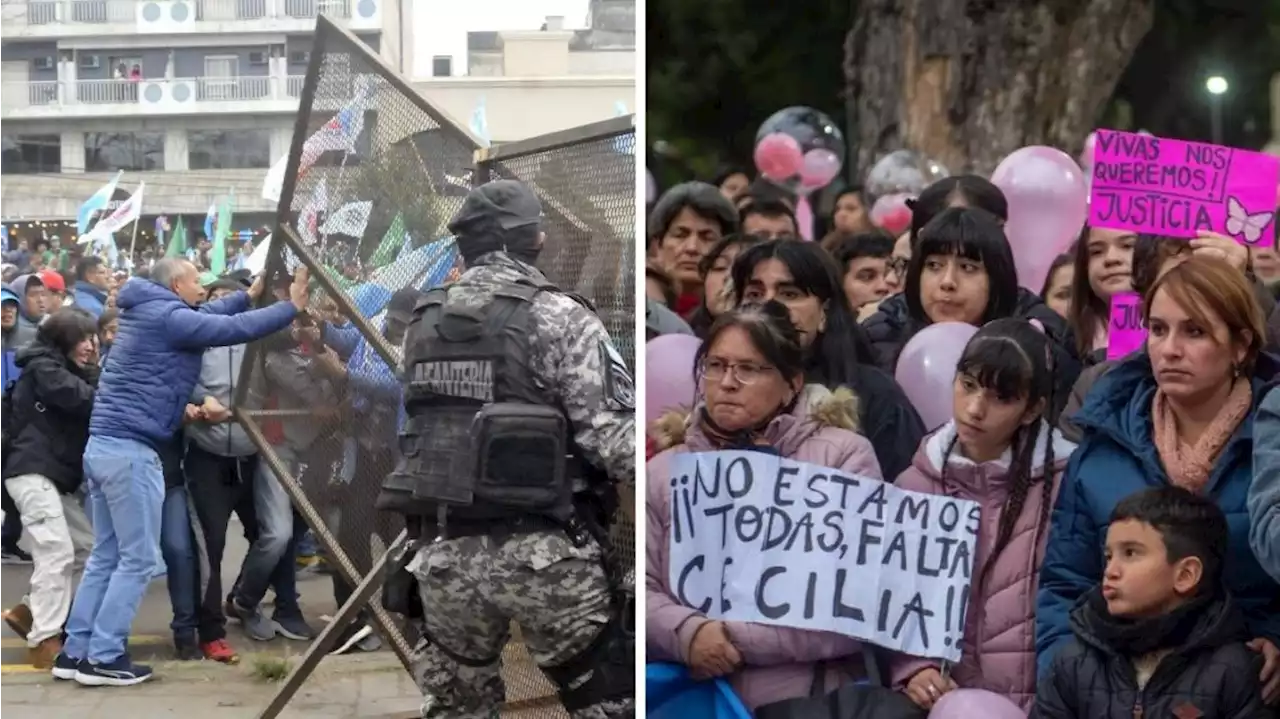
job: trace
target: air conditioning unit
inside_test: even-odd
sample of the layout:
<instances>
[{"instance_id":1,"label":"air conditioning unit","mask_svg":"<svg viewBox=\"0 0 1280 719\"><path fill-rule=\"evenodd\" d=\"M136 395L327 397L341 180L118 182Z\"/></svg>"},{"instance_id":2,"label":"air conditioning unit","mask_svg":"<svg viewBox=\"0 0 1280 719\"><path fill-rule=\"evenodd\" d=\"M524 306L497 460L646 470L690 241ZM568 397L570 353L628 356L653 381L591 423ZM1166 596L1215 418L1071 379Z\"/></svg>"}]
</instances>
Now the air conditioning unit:
<instances>
[{"instance_id":1,"label":"air conditioning unit","mask_svg":"<svg viewBox=\"0 0 1280 719\"><path fill-rule=\"evenodd\" d=\"M310 55L309 51L291 51L288 56L288 63L291 65L308 65L310 60Z\"/></svg>"},{"instance_id":2,"label":"air conditioning unit","mask_svg":"<svg viewBox=\"0 0 1280 719\"><path fill-rule=\"evenodd\" d=\"M253 51L248 54L248 59L249 65L257 66L266 65L269 63L269 54L265 51Z\"/></svg>"},{"instance_id":3,"label":"air conditioning unit","mask_svg":"<svg viewBox=\"0 0 1280 719\"><path fill-rule=\"evenodd\" d=\"M80 55L78 61L78 67L85 69L96 69L101 67L101 63L100 56L96 55Z\"/></svg>"},{"instance_id":4,"label":"air conditioning unit","mask_svg":"<svg viewBox=\"0 0 1280 719\"><path fill-rule=\"evenodd\" d=\"M32 65L35 70L50 70L55 69L55 62L53 56L46 56L42 57L37 57L32 59Z\"/></svg>"}]
</instances>

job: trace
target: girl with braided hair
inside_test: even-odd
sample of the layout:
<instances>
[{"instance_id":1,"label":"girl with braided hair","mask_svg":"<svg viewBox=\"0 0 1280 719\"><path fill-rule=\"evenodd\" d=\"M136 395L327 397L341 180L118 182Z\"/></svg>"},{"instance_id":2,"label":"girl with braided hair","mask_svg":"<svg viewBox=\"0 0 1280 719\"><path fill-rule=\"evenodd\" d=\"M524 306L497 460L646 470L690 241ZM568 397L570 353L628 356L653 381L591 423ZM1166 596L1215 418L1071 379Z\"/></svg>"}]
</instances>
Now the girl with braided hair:
<instances>
[{"instance_id":1,"label":"girl with braided hair","mask_svg":"<svg viewBox=\"0 0 1280 719\"><path fill-rule=\"evenodd\" d=\"M990 690L1007 697L1028 711L1034 703L1035 688L1034 602L1052 508L1062 471L1075 448L1045 417L1046 409L1053 406L1055 381L1051 341L1034 321L1006 317L987 323L969 341L959 361L953 387L954 419L924 439L911 465L895 481L898 488L974 501L981 510L960 662L950 667L939 662L900 655L892 663L894 683L922 708L929 709L946 692L960 687Z\"/></svg>"}]
</instances>

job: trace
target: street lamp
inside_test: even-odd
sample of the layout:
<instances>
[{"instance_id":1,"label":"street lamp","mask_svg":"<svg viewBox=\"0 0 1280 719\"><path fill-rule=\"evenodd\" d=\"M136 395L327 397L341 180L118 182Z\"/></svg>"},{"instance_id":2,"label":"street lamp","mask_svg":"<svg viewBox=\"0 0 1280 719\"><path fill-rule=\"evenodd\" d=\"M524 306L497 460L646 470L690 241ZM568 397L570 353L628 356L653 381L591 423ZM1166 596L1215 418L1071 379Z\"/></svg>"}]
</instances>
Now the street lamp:
<instances>
[{"instance_id":1,"label":"street lamp","mask_svg":"<svg viewBox=\"0 0 1280 719\"><path fill-rule=\"evenodd\" d=\"M1222 97L1229 89L1228 81L1222 76L1215 75L1207 78L1205 86L1211 97L1211 131L1214 144L1222 144Z\"/></svg>"}]
</instances>

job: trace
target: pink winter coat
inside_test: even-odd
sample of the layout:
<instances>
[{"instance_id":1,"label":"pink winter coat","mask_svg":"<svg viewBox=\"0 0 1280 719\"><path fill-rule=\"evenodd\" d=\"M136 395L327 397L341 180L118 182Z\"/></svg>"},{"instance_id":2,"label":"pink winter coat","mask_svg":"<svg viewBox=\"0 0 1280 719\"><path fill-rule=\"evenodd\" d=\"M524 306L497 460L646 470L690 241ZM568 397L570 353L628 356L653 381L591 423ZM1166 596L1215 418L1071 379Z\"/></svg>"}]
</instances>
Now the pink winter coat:
<instances>
[{"instance_id":1,"label":"pink winter coat","mask_svg":"<svg viewBox=\"0 0 1280 719\"><path fill-rule=\"evenodd\" d=\"M953 449L948 461L947 490L941 484L942 455L955 436L954 423L950 422L923 440L911 466L894 482L899 488L975 501L982 507L975 557L972 596L969 601L960 663L952 667L951 678L962 688L981 688L1006 696L1028 711L1034 703L1036 655L1034 641L1034 616L1038 576L1048 533L1042 483L1038 480L1044 476L1045 443L1053 442L1049 508L1054 504L1065 465L1076 447L1055 429L1051 432L1043 426L1034 451L1032 477L1038 481L1031 487L1007 544L988 574L986 586L977 585L998 535L1000 519L1012 485L1008 482L1009 452L997 460L976 465ZM920 670L929 667L940 668L940 662L897 654L891 663L894 686L901 687Z\"/></svg>"},{"instance_id":2,"label":"pink winter coat","mask_svg":"<svg viewBox=\"0 0 1280 719\"><path fill-rule=\"evenodd\" d=\"M680 604L670 586L668 561L670 522L668 485L655 479L667 476L669 463L675 453L713 451L717 449L695 423L690 427L688 417L674 414L657 421L651 431L661 451L647 463L646 632L647 660L686 663L691 642L697 629L710 620L696 610ZM744 667L728 678L740 698L750 709L784 699L809 695L815 662L827 659L829 671L824 681L830 690L844 682L864 676L859 641L843 635L729 620L725 623L730 639L743 657ZM775 418L764 431L764 437L783 457L839 469L849 473L881 478L881 471L869 440L853 431L858 415L856 398L845 388L833 394L821 386L808 386L793 413Z\"/></svg>"}]
</instances>

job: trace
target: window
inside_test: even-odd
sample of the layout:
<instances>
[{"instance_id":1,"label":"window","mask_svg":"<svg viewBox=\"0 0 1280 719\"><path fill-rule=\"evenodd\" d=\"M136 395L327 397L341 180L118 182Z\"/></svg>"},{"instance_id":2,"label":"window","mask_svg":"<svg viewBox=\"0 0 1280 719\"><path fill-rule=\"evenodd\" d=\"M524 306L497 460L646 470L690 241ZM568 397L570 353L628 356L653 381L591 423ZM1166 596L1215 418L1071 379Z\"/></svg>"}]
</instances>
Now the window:
<instances>
[{"instance_id":1,"label":"window","mask_svg":"<svg viewBox=\"0 0 1280 719\"><path fill-rule=\"evenodd\" d=\"M124 133L85 133L85 172L106 172L119 170L138 171L164 170L164 134L157 132L126 132Z\"/></svg>"},{"instance_id":2,"label":"window","mask_svg":"<svg viewBox=\"0 0 1280 719\"><path fill-rule=\"evenodd\" d=\"M452 56L434 56L432 62L432 77L452 77Z\"/></svg>"},{"instance_id":3,"label":"window","mask_svg":"<svg viewBox=\"0 0 1280 719\"><path fill-rule=\"evenodd\" d=\"M204 74L201 80L201 99L219 100L236 99L238 68L239 70L239 57L235 55L211 55L204 58Z\"/></svg>"},{"instance_id":4,"label":"window","mask_svg":"<svg viewBox=\"0 0 1280 719\"><path fill-rule=\"evenodd\" d=\"M139 77L141 77L142 59L140 56L109 56L107 62L111 77L115 79L129 79L132 75L135 68L137 68Z\"/></svg>"},{"instance_id":5,"label":"window","mask_svg":"<svg viewBox=\"0 0 1280 719\"><path fill-rule=\"evenodd\" d=\"M260 169L270 167L270 131L258 129L222 130L188 131L187 136L189 169L195 170L212 169Z\"/></svg>"},{"instance_id":6,"label":"window","mask_svg":"<svg viewBox=\"0 0 1280 719\"><path fill-rule=\"evenodd\" d=\"M0 150L2 150L2 162L0 168L0 173L7 174L55 173L61 172L61 136L56 134L44 135L6 135L0 139Z\"/></svg>"}]
</instances>

